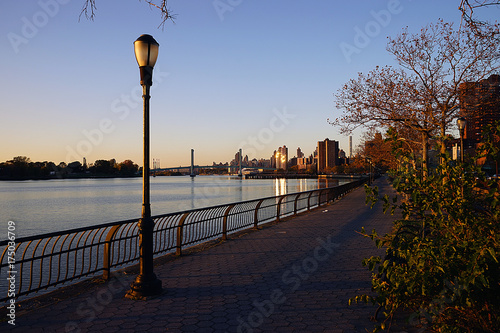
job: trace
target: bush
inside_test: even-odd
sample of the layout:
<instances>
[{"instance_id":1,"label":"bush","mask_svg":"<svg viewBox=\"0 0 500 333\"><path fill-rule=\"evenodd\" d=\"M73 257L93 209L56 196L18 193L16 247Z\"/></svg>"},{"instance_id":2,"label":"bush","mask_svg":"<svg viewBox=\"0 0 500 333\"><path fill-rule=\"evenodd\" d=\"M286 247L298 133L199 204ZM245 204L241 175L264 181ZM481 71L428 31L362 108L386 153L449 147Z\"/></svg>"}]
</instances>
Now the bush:
<instances>
[{"instance_id":1,"label":"bush","mask_svg":"<svg viewBox=\"0 0 500 333\"><path fill-rule=\"evenodd\" d=\"M407 161L401 171L394 174L393 186L404 198L378 198L378 189L367 187L367 201L373 204L380 199L384 200L384 210L402 214L402 219L395 221L392 233L380 237L374 230L369 234L363 230L364 235L374 240L377 247L386 247L386 258L375 256L362 261L372 272L372 288L377 295L360 295L350 300L376 303L384 310L385 320L373 330L384 329L398 310L410 311L409 323L437 332L498 332L500 325L500 208L500 186L497 179L489 180L474 163L456 163L443 155L444 162L429 176L425 177ZM498 150L486 142L480 157L498 159ZM500 125L495 128L500 134ZM404 156L399 156L400 160L405 160Z\"/></svg>"}]
</instances>

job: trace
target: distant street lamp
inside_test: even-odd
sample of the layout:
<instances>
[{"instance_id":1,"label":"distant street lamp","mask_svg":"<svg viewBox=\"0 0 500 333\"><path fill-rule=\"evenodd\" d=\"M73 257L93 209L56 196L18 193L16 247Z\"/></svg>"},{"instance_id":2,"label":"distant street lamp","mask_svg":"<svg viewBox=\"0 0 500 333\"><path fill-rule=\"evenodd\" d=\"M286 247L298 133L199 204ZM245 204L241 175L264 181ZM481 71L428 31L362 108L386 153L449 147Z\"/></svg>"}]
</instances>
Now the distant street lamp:
<instances>
[{"instance_id":1,"label":"distant street lamp","mask_svg":"<svg viewBox=\"0 0 500 333\"><path fill-rule=\"evenodd\" d=\"M464 149L463 144L464 130L466 126L466 119L462 117L461 117L457 119L457 125L459 129L460 134L461 146L460 155L461 161L463 164L464 160Z\"/></svg>"},{"instance_id":2,"label":"distant street lamp","mask_svg":"<svg viewBox=\"0 0 500 333\"><path fill-rule=\"evenodd\" d=\"M142 298L148 296L159 295L162 291L162 282L156 276L153 271L153 236L154 222L151 217L150 198L150 154L149 111L150 89L152 81L153 68L157 60L159 45L152 36L145 34L139 37L134 43L134 49L136 58L140 71L141 84L143 88L144 112L143 169L143 187L142 218L138 221L139 235L140 261L140 271L127 294L128 298Z\"/></svg>"},{"instance_id":3,"label":"distant street lamp","mask_svg":"<svg viewBox=\"0 0 500 333\"><path fill-rule=\"evenodd\" d=\"M369 176L368 185L371 186L372 184L372 164L371 157L365 157L365 158L369 165Z\"/></svg>"}]
</instances>

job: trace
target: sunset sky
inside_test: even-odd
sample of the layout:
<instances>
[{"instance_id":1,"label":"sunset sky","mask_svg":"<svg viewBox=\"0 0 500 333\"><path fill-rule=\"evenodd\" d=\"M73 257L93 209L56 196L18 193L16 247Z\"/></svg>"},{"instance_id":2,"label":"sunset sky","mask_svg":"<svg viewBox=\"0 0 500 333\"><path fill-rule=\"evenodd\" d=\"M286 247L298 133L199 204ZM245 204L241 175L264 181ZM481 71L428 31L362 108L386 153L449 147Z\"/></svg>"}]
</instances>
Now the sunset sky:
<instances>
[{"instance_id":1,"label":"sunset sky","mask_svg":"<svg viewBox=\"0 0 500 333\"><path fill-rule=\"evenodd\" d=\"M341 115L336 109L333 94L348 80L379 65L397 65L386 50L387 36L397 36L406 25L412 32L440 19L460 25L459 0L432 1L424 0L291 1L285 0L169 0L169 7L176 15L175 23L167 22L162 29L159 13L139 0L98 0L95 21L79 16L85 0L3 0L0 4L0 61L1 65L0 96L0 163L21 155L36 161L70 162L85 157L89 161L114 158L119 162L129 158L142 165L142 102L138 68L133 51L133 41L143 33L150 34L161 44L151 94L151 158L160 159L162 168L189 164L191 147L195 149L196 163L202 165L230 161L239 148L251 158L269 158L275 149L286 144L290 156L294 156L299 146L307 156L314 151L317 141L327 138L339 141L341 149L348 150L348 138L326 122ZM499 18L499 8L490 8L487 14ZM359 131L354 134L354 146L359 143Z\"/></svg>"}]
</instances>

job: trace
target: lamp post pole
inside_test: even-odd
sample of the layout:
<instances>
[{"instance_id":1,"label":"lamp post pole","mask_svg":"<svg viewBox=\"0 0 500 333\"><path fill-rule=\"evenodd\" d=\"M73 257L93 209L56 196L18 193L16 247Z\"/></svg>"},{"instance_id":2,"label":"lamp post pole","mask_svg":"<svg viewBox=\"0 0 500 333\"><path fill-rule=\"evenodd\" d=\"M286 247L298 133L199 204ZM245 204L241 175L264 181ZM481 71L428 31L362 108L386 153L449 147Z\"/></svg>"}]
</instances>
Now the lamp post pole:
<instances>
[{"instance_id":1,"label":"lamp post pole","mask_svg":"<svg viewBox=\"0 0 500 333\"><path fill-rule=\"evenodd\" d=\"M371 157L366 157L365 156L366 162L368 162L369 167L368 184L370 187L372 184L372 168Z\"/></svg>"},{"instance_id":2,"label":"lamp post pole","mask_svg":"<svg viewBox=\"0 0 500 333\"><path fill-rule=\"evenodd\" d=\"M460 133L460 138L461 152L460 156L462 164L464 161L464 156L463 139L463 130L461 130Z\"/></svg>"},{"instance_id":3,"label":"lamp post pole","mask_svg":"<svg viewBox=\"0 0 500 333\"><path fill-rule=\"evenodd\" d=\"M464 130L466 125L466 121L465 118L461 117L457 119L457 125L459 129L460 135L460 145L461 143L460 152L460 159L463 164L464 160L464 151L463 142Z\"/></svg>"},{"instance_id":4,"label":"lamp post pole","mask_svg":"<svg viewBox=\"0 0 500 333\"><path fill-rule=\"evenodd\" d=\"M462 165L464 162L464 149L463 144L464 130L466 125L466 121L465 118L461 117L457 119L457 125L459 129L460 135L460 143L461 145L460 158ZM463 182L462 180L461 191L462 199L464 196L464 191Z\"/></svg>"},{"instance_id":5,"label":"lamp post pole","mask_svg":"<svg viewBox=\"0 0 500 333\"><path fill-rule=\"evenodd\" d=\"M143 89L144 112L143 131L144 135L143 140L143 173L142 171L143 180L142 216L138 224L139 231L140 269L139 275L131 285L131 289L127 293L127 297L137 299L160 294L162 291L162 283L156 276L153 271L153 236L154 222L151 216L150 199L150 127L149 114L150 88L152 84L152 77L153 69L158 53L158 44L151 35L141 35L134 43L135 55L140 68L141 82Z\"/></svg>"}]
</instances>

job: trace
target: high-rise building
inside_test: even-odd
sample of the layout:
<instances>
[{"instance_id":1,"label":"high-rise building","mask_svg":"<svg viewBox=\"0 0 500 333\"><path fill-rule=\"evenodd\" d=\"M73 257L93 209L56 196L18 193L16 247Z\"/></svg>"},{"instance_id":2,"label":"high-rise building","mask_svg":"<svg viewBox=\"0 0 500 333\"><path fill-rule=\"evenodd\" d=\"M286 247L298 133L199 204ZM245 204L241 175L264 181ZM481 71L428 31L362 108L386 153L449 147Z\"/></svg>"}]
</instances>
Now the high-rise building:
<instances>
[{"instance_id":1,"label":"high-rise building","mask_svg":"<svg viewBox=\"0 0 500 333\"><path fill-rule=\"evenodd\" d=\"M309 159L302 157L301 158L297 158L297 165L299 170L303 170L307 169L308 162L307 160Z\"/></svg>"},{"instance_id":2,"label":"high-rise building","mask_svg":"<svg viewBox=\"0 0 500 333\"><path fill-rule=\"evenodd\" d=\"M284 145L283 147L279 147L277 151L274 152L274 156L275 166L276 169L280 169L287 170L288 158L288 148Z\"/></svg>"},{"instance_id":3,"label":"high-rise building","mask_svg":"<svg viewBox=\"0 0 500 333\"><path fill-rule=\"evenodd\" d=\"M272 167L271 160L269 159L260 159L258 162L258 166L265 167L263 168L268 168Z\"/></svg>"},{"instance_id":4,"label":"high-rise building","mask_svg":"<svg viewBox=\"0 0 500 333\"><path fill-rule=\"evenodd\" d=\"M271 168L276 168L276 159L277 151L275 150L272 155L270 159L270 164Z\"/></svg>"},{"instance_id":5,"label":"high-rise building","mask_svg":"<svg viewBox=\"0 0 500 333\"><path fill-rule=\"evenodd\" d=\"M480 142L482 138L482 133L486 125L492 124L500 119L500 75L492 75L488 78L477 82L467 82L460 85L460 103L461 115L466 118L467 123L465 128L464 137L469 144L475 144Z\"/></svg>"},{"instance_id":6,"label":"high-rise building","mask_svg":"<svg viewBox=\"0 0 500 333\"><path fill-rule=\"evenodd\" d=\"M297 150L297 156L295 157L299 158L303 158L304 156L303 152L302 152L300 147L298 147Z\"/></svg>"},{"instance_id":7,"label":"high-rise building","mask_svg":"<svg viewBox=\"0 0 500 333\"><path fill-rule=\"evenodd\" d=\"M330 167L330 168L335 166L339 164L338 162L339 146L338 142L327 138L323 141L319 141L317 147L317 169L318 173L323 172L326 168Z\"/></svg>"}]
</instances>

